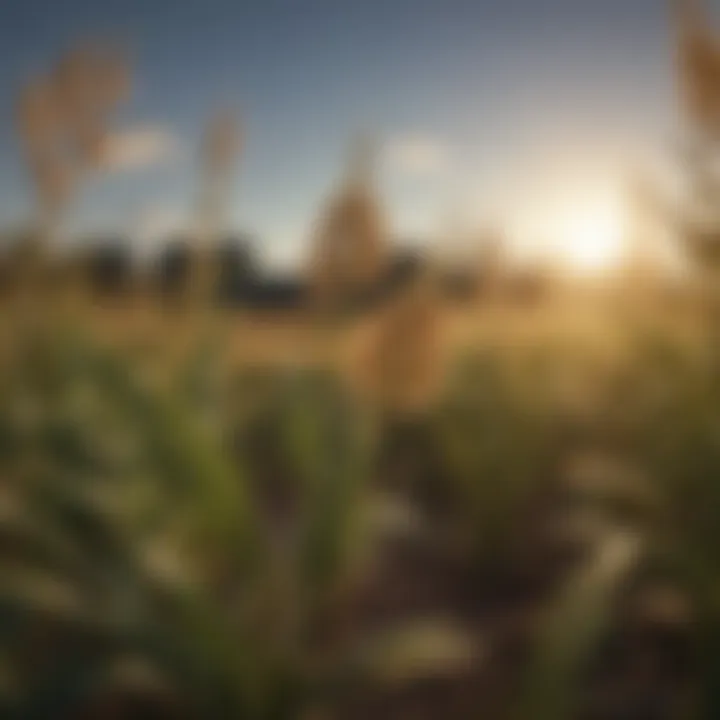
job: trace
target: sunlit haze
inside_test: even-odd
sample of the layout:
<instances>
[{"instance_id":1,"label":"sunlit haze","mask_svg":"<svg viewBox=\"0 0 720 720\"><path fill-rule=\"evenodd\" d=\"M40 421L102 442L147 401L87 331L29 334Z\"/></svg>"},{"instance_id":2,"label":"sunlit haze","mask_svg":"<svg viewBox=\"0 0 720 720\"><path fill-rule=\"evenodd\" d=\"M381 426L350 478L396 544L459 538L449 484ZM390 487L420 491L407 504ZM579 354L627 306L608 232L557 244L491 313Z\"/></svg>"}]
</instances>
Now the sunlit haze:
<instances>
[{"instance_id":1,"label":"sunlit haze","mask_svg":"<svg viewBox=\"0 0 720 720\"><path fill-rule=\"evenodd\" d=\"M4 6L0 40L3 50L0 89L4 109L11 108L20 81L37 75L66 43L88 34L104 34L128 44L133 55L134 89L122 121L134 136L117 145L117 169L77 198L66 233L123 231L148 248L164 233L186 227L194 186L195 145L212 108L226 105L239 109L247 145L239 162L230 215L231 227L257 236L264 259L286 265L304 257L319 205L342 175L348 140L360 129L375 132L386 159L378 179L393 234L405 240L430 241L452 208L458 208L481 226L487 221L511 224L523 209L545 204L556 186L571 184L560 223L585 224L591 220L575 219L576 174L596 173L601 184L616 181L627 153L658 149L672 124L667 15L655 0L612 0L602 3L575 0L435 1L425 0L332 0L237 2L226 0L110 0L106 2L39 0L23 3L12 0ZM21 161L14 146L10 113L4 111L0 127L0 212L10 222L23 222L30 208ZM582 200L582 215L605 214L603 198L592 197L596 177ZM527 210L547 228L557 221ZM523 240L532 246L541 227ZM572 173L564 167L571 157Z\"/></svg>"}]
</instances>

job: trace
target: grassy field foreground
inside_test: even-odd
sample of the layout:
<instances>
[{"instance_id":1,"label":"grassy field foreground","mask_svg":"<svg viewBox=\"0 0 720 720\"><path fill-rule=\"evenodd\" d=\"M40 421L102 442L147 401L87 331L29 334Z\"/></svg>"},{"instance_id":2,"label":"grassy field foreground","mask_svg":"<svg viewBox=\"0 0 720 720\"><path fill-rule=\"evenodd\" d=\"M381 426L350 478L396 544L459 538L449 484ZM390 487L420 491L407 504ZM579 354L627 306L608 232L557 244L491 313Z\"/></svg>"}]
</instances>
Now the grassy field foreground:
<instances>
[{"instance_id":1,"label":"grassy field foreground","mask_svg":"<svg viewBox=\"0 0 720 720\"><path fill-rule=\"evenodd\" d=\"M714 718L720 654L716 478L720 463L718 377L699 333L694 341L674 331L668 318L624 314L598 301L524 313L500 309L452 315L412 301L369 324L291 327L243 319L181 324L190 340L181 344L178 329L145 333L145 342L111 342L89 324L59 320L6 326L1 378L0 459L2 463L0 629L0 699L5 717L468 718Z\"/></svg>"}]
</instances>

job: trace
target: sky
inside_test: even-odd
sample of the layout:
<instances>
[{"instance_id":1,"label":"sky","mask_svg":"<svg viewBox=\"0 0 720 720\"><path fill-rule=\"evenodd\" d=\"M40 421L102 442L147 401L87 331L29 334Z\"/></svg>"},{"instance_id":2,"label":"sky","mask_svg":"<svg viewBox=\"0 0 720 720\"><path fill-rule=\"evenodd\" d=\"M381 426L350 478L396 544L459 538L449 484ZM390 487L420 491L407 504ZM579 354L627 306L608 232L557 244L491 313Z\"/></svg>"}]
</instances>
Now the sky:
<instances>
[{"instance_id":1,"label":"sky","mask_svg":"<svg viewBox=\"0 0 720 720\"><path fill-rule=\"evenodd\" d=\"M86 37L121 41L133 57L133 94L114 120L135 152L124 166L84 187L74 206L68 233L125 231L152 243L153 237L187 223L196 191L197 147L205 123L221 106L238 109L246 140L232 190L232 226L254 234L267 261L280 264L302 260L321 206L342 174L349 143L358 132L369 131L382 142L377 181L393 234L409 241L435 236L452 219L511 226L528 236L550 230L548 209L590 202L619 184L632 161L670 141L675 121L669 4L663 0L86 0L3 0L0 42L0 228L23 222L31 214L32 194L19 151L13 117L16 94L28 79L47 71L61 49Z\"/></svg>"}]
</instances>

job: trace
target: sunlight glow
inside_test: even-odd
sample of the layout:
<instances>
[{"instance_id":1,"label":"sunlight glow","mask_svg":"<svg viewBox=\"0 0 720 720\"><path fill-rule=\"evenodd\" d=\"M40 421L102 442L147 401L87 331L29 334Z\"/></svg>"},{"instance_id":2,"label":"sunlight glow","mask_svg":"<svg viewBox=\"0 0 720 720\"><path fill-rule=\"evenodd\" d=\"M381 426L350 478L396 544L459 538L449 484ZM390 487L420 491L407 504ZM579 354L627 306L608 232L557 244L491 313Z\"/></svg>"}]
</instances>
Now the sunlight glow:
<instances>
[{"instance_id":1,"label":"sunlight glow","mask_svg":"<svg viewBox=\"0 0 720 720\"><path fill-rule=\"evenodd\" d=\"M564 273L586 275L604 274L616 268L625 261L627 252L627 201L623 189L616 184L610 173L604 178L576 171L559 180L546 182L544 186L537 186L531 201L521 204L519 212L509 215L509 235L513 255L522 261L546 263Z\"/></svg>"},{"instance_id":2,"label":"sunlight glow","mask_svg":"<svg viewBox=\"0 0 720 720\"><path fill-rule=\"evenodd\" d=\"M622 214L614 203L608 202L575 206L557 225L555 253L559 262L574 271L595 273L608 269L621 261L624 250L624 232Z\"/></svg>"}]
</instances>

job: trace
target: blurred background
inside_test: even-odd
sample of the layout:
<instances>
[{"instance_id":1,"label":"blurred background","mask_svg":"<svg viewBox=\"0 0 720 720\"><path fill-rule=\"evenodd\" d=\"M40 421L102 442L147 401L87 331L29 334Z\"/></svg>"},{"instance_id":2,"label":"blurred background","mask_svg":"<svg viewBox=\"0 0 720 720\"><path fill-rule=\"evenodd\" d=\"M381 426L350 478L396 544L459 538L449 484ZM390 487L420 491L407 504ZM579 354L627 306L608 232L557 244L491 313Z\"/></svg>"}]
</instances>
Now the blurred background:
<instances>
[{"instance_id":1,"label":"blurred background","mask_svg":"<svg viewBox=\"0 0 720 720\"><path fill-rule=\"evenodd\" d=\"M7 0L0 35L0 682L0 718L188 718L295 719L687 720L720 718L720 17L712 0L547 1L311 0L300 2Z\"/></svg>"}]
</instances>

